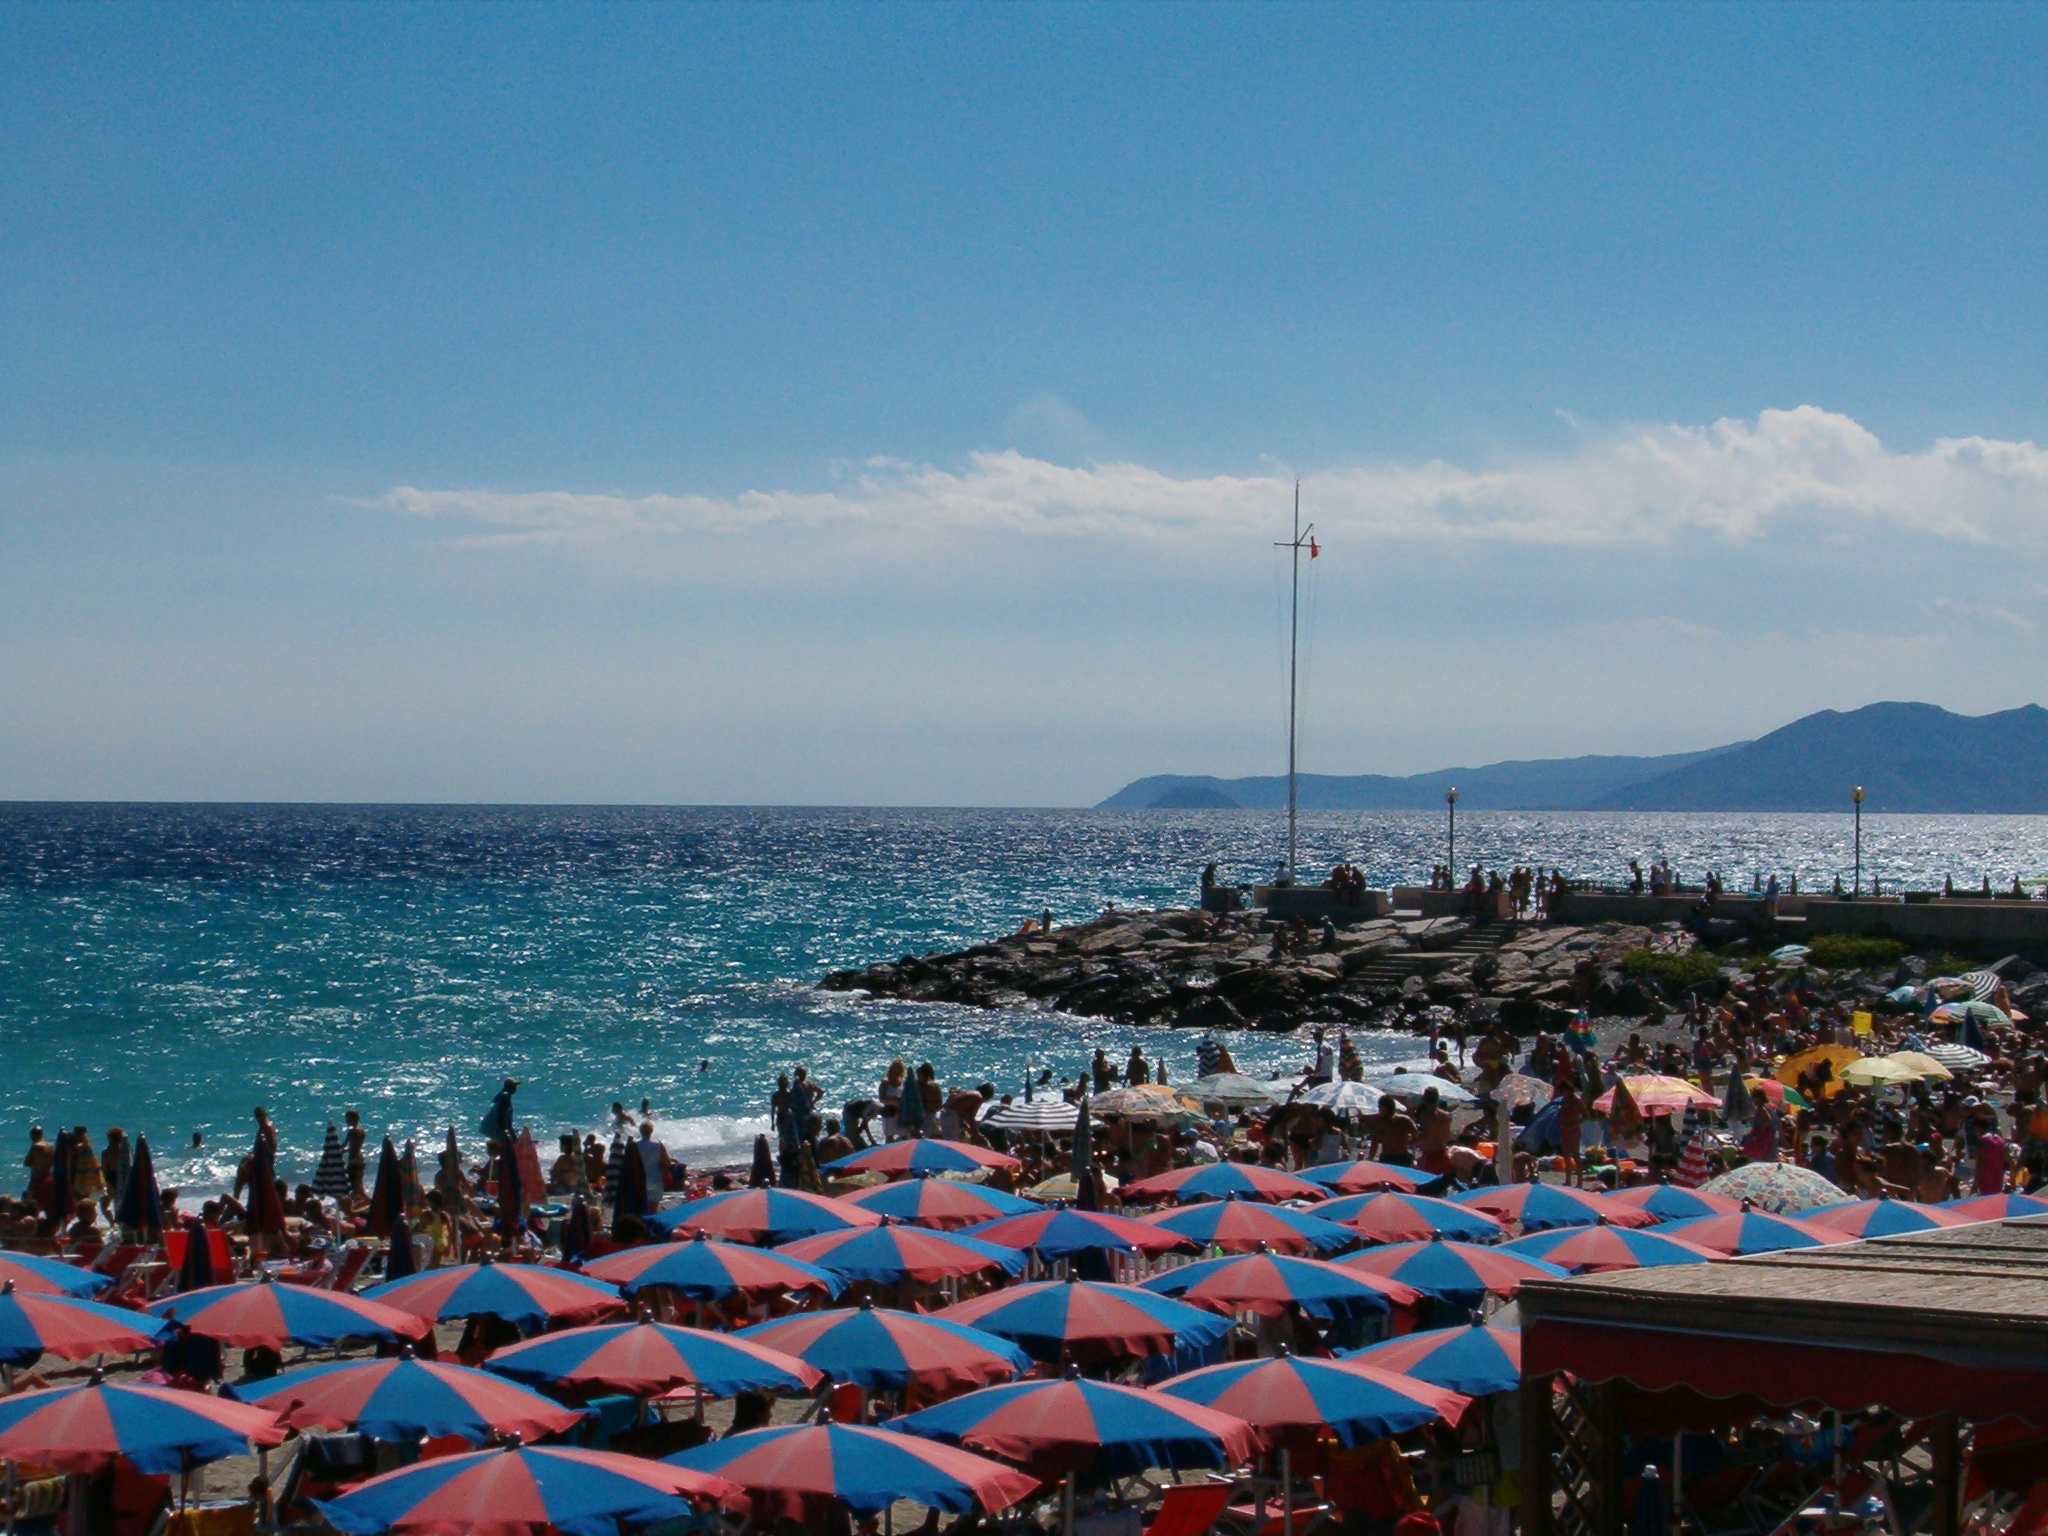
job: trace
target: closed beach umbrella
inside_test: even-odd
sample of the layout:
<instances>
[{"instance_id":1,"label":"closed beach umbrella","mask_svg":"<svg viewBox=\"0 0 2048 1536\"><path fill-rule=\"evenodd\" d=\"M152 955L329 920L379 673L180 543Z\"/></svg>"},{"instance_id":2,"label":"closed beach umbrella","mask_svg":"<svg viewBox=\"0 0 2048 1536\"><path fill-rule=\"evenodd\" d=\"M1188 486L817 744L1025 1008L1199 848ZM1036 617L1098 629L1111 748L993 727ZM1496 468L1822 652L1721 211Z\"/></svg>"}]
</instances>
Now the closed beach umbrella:
<instances>
[{"instance_id":1,"label":"closed beach umbrella","mask_svg":"<svg viewBox=\"0 0 2048 1536\"><path fill-rule=\"evenodd\" d=\"M252 1175L247 1206L246 1226L249 1233L282 1236L285 1230L285 1215L277 1187L274 1138L270 1133L258 1133L252 1155Z\"/></svg>"},{"instance_id":2,"label":"closed beach umbrella","mask_svg":"<svg viewBox=\"0 0 2048 1536\"><path fill-rule=\"evenodd\" d=\"M1204 1199L1221 1199L1233 1193L1245 1198L1275 1201L1291 1199L1322 1200L1329 1192L1322 1187L1280 1170L1253 1164L1225 1162L1175 1170L1126 1184L1123 1194L1149 1200L1170 1198L1182 1202Z\"/></svg>"},{"instance_id":3,"label":"closed beach umbrella","mask_svg":"<svg viewBox=\"0 0 2048 1536\"><path fill-rule=\"evenodd\" d=\"M1405 1335L1344 1354L1348 1361L1394 1372L1471 1397L1516 1390L1521 1382L1521 1331L1476 1323L1470 1326L1428 1330Z\"/></svg>"},{"instance_id":4,"label":"closed beach umbrella","mask_svg":"<svg viewBox=\"0 0 2048 1536\"><path fill-rule=\"evenodd\" d=\"M729 1397L746 1390L805 1391L821 1380L821 1372L801 1361L734 1335L642 1321L577 1328L545 1335L500 1349L485 1363L490 1372L532 1384L570 1386L585 1390L603 1389L649 1397L692 1386L713 1397Z\"/></svg>"},{"instance_id":5,"label":"closed beach umbrella","mask_svg":"<svg viewBox=\"0 0 2048 1536\"><path fill-rule=\"evenodd\" d=\"M521 1188L528 1204L535 1202L543 1195L547 1187L539 1152L530 1127L521 1126L515 1139L513 1159L518 1169Z\"/></svg>"},{"instance_id":6,"label":"closed beach umbrella","mask_svg":"<svg viewBox=\"0 0 2048 1536\"><path fill-rule=\"evenodd\" d=\"M482 1262L431 1270L403 1280L383 1283L364 1292L364 1298L429 1321L455 1321L478 1315L494 1315L523 1329L551 1322L571 1324L608 1316L623 1309L616 1287L574 1272L530 1264Z\"/></svg>"},{"instance_id":7,"label":"closed beach umbrella","mask_svg":"<svg viewBox=\"0 0 2048 1536\"><path fill-rule=\"evenodd\" d=\"M663 1211L648 1218L648 1227L664 1236L690 1236L700 1233L733 1241L775 1245L824 1233L880 1226L882 1218L862 1208L801 1191L776 1188L748 1189L715 1193Z\"/></svg>"},{"instance_id":8,"label":"closed beach umbrella","mask_svg":"<svg viewBox=\"0 0 2048 1536\"><path fill-rule=\"evenodd\" d=\"M394 1281L410 1277L418 1272L414 1253L412 1235L408 1223L402 1215L393 1224L387 1246L385 1276L386 1281Z\"/></svg>"},{"instance_id":9,"label":"closed beach umbrella","mask_svg":"<svg viewBox=\"0 0 2048 1536\"><path fill-rule=\"evenodd\" d=\"M498 1177L497 1206L494 1228L510 1245L515 1243L526 1222L527 1195L515 1146L504 1146L496 1160ZM644 1166L637 1157L629 1156L628 1163L641 1168L641 1189L644 1199ZM628 1190L633 1189L633 1178L629 1172L626 1182ZM386 1147L391 1147L387 1138Z\"/></svg>"},{"instance_id":10,"label":"closed beach umbrella","mask_svg":"<svg viewBox=\"0 0 2048 1536\"><path fill-rule=\"evenodd\" d=\"M748 1328L737 1335L807 1362L833 1381L853 1382L870 1391L900 1391L913 1384L928 1393L941 1395L1014 1378L1031 1368L1031 1357L1011 1342L984 1331L938 1318L864 1304L860 1308L800 1312Z\"/></svg>"},{"instance_id":11,"label":"closed beach umbrella","mask_svg":"<svg viewBox=\"0 0 2048 1536\"><path fill-rule=\"evenodd\" d=\"M326 1128L321 1154L312 1183L314 1193L324 1198L339 1200L346 1198L350 1190L343 1147L335 1124L329 1123Z\"/></svg>"},{"instance_id":12,"label":"closed beach umbrella","mask_svg":"<svg viewBox=\"0 0 2048 1536\"><path fill-rule=\"evenodd\" d=\"M953 1230L1041 1209L1034 1202L977 1184L941 1178L916 1177L879 1185L837 1197L842 1202L873 1214L939 1230Z\"/></svg>"},{"instance_id":13,"label":"closed beach umbrella","mask_svg":"<svg viewBox=\"0 0 2048 1536\"><path fill-rule=\"evenodd\" d=\"M1024 1255L1016 1250L961 1235L892 1223L862 1230L826 1233L780 1245L775 1252L831 1271L848 1279L891 1285L906 1280L922 1283L991 1272L1015 1274L1024 1269Z\"/></svg>"},{"instance_id":14,"label":"closed beach umbrella","mask_svg":"<svg viewBox=\"0 0 2048 1536\"><path fill-rule=\"evenodd\" d=\"M964 1513L975 1508L993 1514L1037 1493L1038 1480L973 1452L882 1430L832 1423L759 1429L701 1445L667 1458L664 1465L711 1473L739 1484L754 1500L754 1521L765 1526L784 1513L808 1530L824 1530L829 1509L836 1503L858 1516L879 1512L902 1498L936 1510Z\"/></svg>"},{"instance_id":15,"label":"closed beach umbrella","mask_svg":"<svg viewBox=\"0 0 2048 1536\"><path fill-rule=\"evenodd\" d=\"M1802 1221L1830 1228L1856 1238L1890 1237L1906 1233L1973 1224L1978 1218L1940 1206L1883 1197L1875 1199L1850 1201L1810 1210L1801 1217Z\"/></svg>"},{"instance_id":16,"label":"closed beach umbrella","mask_svg":"<svg viewBox=\"0 0 2048 1536\"><path fill-rule=\"evenodd\" d=\"M1173 1251L1192 1252L1196 1245L1185 1236L1153 1226L1148 1222L1103 1212L1088 1212L1066 1209L1045 1210L1034 1207L1030 1213L986 1224L965 1233L977 1239L1036 1254L1042 1261L1051 1262L1088 1252L1140 1253L1149 1256Z\"/></svg>"},{"instance_id":17,"label":"closed beach umbrella","mask_svg":"<svg viewBox=\"0 0 2048 1536\"><path fill-rule=\"evenodd\" d=\"M1496 1248L1435 1239L1425 1242L1371 1248L1335 1262L1339 1267L1398 1281L1439 1301L1467 1307L1478 1307L1487 1294L1510 1298L1526 1278L1563 1278L1567 1272L1556 1266Z\"/></svg>"},{"instance_id":18,"label":"closed beach umbrella","mask_svg":"<svg viewBox=\"0 0 2048 1536\"><path fill-rule=\"evenodd\" d=\"M402 1357L319 1364L260 1381L232 1385L222 1390L234 1399L278 1411L288 1426L301 1430L354 1430L377 1440L406 1444L452 1435L480 1445L496 1435L515 1435L530 1441L572 1429L586 1417L583 1410L562 1405L499 1376L455 1364L416 1360L407 1351Z\"/></svg>"},{"instance_id":19,"label":"closed beach umbrella","mask_svg":"<svg viewBox=\"0 0 2048 1536\"><path fill-rule=\"evenodd\" d=\"M1664 1233L1626 1230L1602 1224L1591 1227L1559 1228L1537 1232L1504 1244L1501 1251L1540 1259L1573 1273L1598 1273L1635 1268L1704 1263L1720 1258L1720 1254Z\"/></svg>"},{"instance_id":20,"label":"closed beach umbrella","mask_svg":"<svg viewBox=\"0 0 2048 1536\"><path fill-rule=\"evenodd\" d=\"M912 1173L960 1173L999 1168L1014 1169L1020 1166L1019 1160L1007 1154L968 1143L931 1138L886 1143L861 1150L823 1165L826 1169L843 1174L881 1172L894 1176Z\"/></svg>"},{"instance_id":21,"label":"closed beach umbrella","mask_svg":"<svg viewBox=\"0 0 2048 1536\"><path fill-rule=\"evenodd\" d=\"M1069 1171L1081 1195L1084 1208L1093 1209L1099 1206L1092 1185L1092 1176L1094 1171L1092 1129L1088 1103L1085 1096L1079 1099L1076 1109L1069 1163Z\"/></svg>"},{"instance_id":22,"label":"closed beach umbrella","mask_svg":"<svg viewBox=\"0 0 2048 1536\"><path fill-rule=\"evenodd\" d=\"M74 1202L72 1190L73 1135L69 1130L60 1130L54 1142L51 1181L51 1202L48 1214L55 1218L60 1226L71 1221Z\"/></svg>"},{"instance_id":23,"label":"closed beach umbrella","mask_svg":"<svg viewBox=\"0 0 2048 1536\"><path fill-rule=\"evenodd\" d=\"M1501 1186L1486 1186L1453 1197L1456 1204L1481 1211L1503 1222L1519 1223L1524 1233L1560 1226L1594 1225L1604 1219L1613 1226L1634 1227L1650 1225L1654 1218L1646 1212L1613 1202L1602 1195L1565 1186L1525 1183Z\"/></svg>"},{"instance_id":24,"label":"closed beach umbrella","mask_svg":"<svg viewBox=\"0 0 2048 1536\"><path fill-rule=\"evenodd\" d=\"M773 1161L767 1138L765 1134L756 1136L750 1169L749 1184L751 1188L769 1188L775 1185ZM616 1138L613 1145L613 1157L616 1162L623 1164L623 1149L622 1144ZM616 1179L608 1179L609 1187L616 1189Z\"/></svg>"},{"instance_id":25,"label":"closed beach umbrella","mask_svg":"<svg viewBox=\"0 0 2048 1536\"><path fill-rule=\"evenodd\" d=\"M624 1182L624 1172L628 1158L628 1145L622 1134L615 1132L607 1153L605 1184L605 1195L615 1209L620 1205ZM756 1160L757 1171L761 1159L765 1152L766 1139L757 1137ZM772 1182L772 1166L769 1175Z\"/></svg>"},{"instance_id":26,"label":"closed beach umbrella","mask_svg":"<svg viewBox=\"0 0 2048 1536\"><path fill-rule=\"evenodd\" d=\"M1942 1208L1966 1215L1977 1221L1993 1221L2023 1216L2048 1214L2048 1201L2027 1194L2008 1193L1955 1199L1941 1203Z\"/></svg>"},{"instance_id":27,"label":"closed beach umbrella","mask_svg":"<svg viewBox=\"0 0 2048 1536\"><path fill-rule=\"evenodd\" d=\"M1318 1208L1317 1214L1358 1234L1361 1240L1370 1243L1416 1242L1439 1236L1469 1242L1498 1242L1506 1236L1506 1225L1488 1214L1439 1198L1391 1191L1342 1197Z\"/></svg>"},{"instance_id":28,"label":"closed beach umbrella","mask_svg":"<svg viewBox=\"0 0 2048 1536\"><path fill-rule=\"evenodd\" d=\"M560 1242L561 1254L566 1261L580 1259L591 1248L595 1235L591 1207L585 1196L578 1194L574 1199L570 1212L565 1222Z\"/></svg>"},{"instance_id":29,"label":"closed beach umbrella","mask_svg":"<svg viewBox=\"0 0 2048 1536\"><path fill-rule=\"evenodd\" d=\"M1302 1170L1300 1177L1321 1186L1330 1193L1350 1195L1373 1191L1393 1191L1414 1193L1430 1180L1418 1178L1414 1170L1364 1159L1320 1165Z\"/></svg>"},{"instance_id":30,"label":"closed beach umbrella","mask_svg":"<svg viewBox=\"0 0 2048 1536\"><path fill-rule=\"evenodd\" d=\"M1722 1106L1729 1123L1738 1126L1747 1123L1753 1112L1752 1097L1746 1076L1740 1072L1731 1072Z\"/></svg>"},{"instance_id":31,"label":"closed beach umbrella","mask_svg":"<svg viewBox=\"0 0 2048 1536\"><path fill-rule=\"evenodd\" d=\"M1681 1187L1672 1182L1630 1187L1607 1197L1618 1203L1646 1212L1660 1221L1675 1221L1694 1217L1740 1211L1740 1201L1700 1190Z\"/></svg>"},{"instance_id":32,"label":"closed beach umbrella","mask_svg":"<svg viewBox=\"0 0 2048 1536\"><path fill-rule=\"evenodd\" d=\"M887 1422L890 1431L940 1441L1023 1465L1041 1477L1077 1472L1106 1478L1133 1475L1154 1467L1175 1469L1234 1468L1248 1464L1264 1447L1259 1431L1232 1413L1138 1389L1070 1376L1063 1379L993 1386Z\"/></svg>"},{"instance_id":33,"label":"closed beach umbrella","mask_svg":"<svg viewBox=\"0 0 2048 1536\"><path fill-rule=\"evenodd\" d=\"M1419 1299L1419 1292L1404 1283L1373 1274L1347 1270L1330 1263L1275 1254L1244 1254L1212 1259L1176 1267L1142 1281L1141 1288L1228 1316L1249 1310L1267 1316L1281 1316L1291 1304L1317 1319L1387 1316L1395 1305L1410 1306Z\"/></svg>"},{"instance_id":34,"label":"closed beach umbrella","mask_svg":"<svg viewBox=\"0 0 2048 1536\"><path fill-rule=\"evenodd\" d=\"M1142 1218L1144 1223L1192 1242L1234 1253L1251 1253L1265 1248L1277 1253L1301 1256L1337 1252L1360 1243L1360 1233L1322 1217L1321 1207L1314 1216L1282 1206L1244 1200L1233 1195L1221 1200L1167 1208Z\"/></svg>"},{"instance_id":35,"label":"closed beach umbrella","mask_svg":"<svg viewBox=\"0 0 2048 1536\"><path fill-rule=\"evenodd\" d=\"M1738 1256L1817 1247L1852 1241L1848 1234L1819 1224L1757 1210L1746 1209L1732 1214L1699 1218L1669 1224L1662 1229L1666 1234L1724 1255Z\"/></svg>"},{"instance_id":36,"label":"closed beach umbrella","mask_svg":"<svg viewBox=\"0 0 2048 1536\"><path fill-rule=\"evenodd\" d=\"M700 1235L683 1242L637 1246L591 1261L582 1272L617 1285L627 1297L649 1288L665 1288L693 1301L718 1301L738 1293L750 1302L788 1294L838 1295L846 1282L837 1274L801 1260L748 1245L707 1239Z\"/></svg>"},{"instance_id":37,"label":"closed beach umbrella","mask_svg":"<svg viewBox=\"0 0 2048 1536\"><path fill-rule=\"evenodd\" d=\"M1469 1397L1354 1360L1334 1362L1283 1354L1274 1358L1228 1363L1199 1369L1161 1382L1153 1392L1220 1410L1256 1426L1271 1439L1313 1444L1326 1431L1348 1447L1397 1436L1438 1422L1456 1426L1469 1406Z\"/></svg>"},{"instance_id":38,"label":"closed beach umbrella","mask_svg":"<svg viewBox=\"0 0 2048 1536\"><path fill-rule=\"evenodd\" d=\"M610 1233L614 1241L630 1241L635 1230L646 1231L646 1215L648 1208L645 1161L633 1146L628 1144L622 1164L614 1201L614 1212ZM509 1174L516 1194L517 1175L515 1166L508 1162L507 1167L513 1171Z\"/></svg>"},{"instance_id":39,"label":"closed beach umbrella","mask_svg":"<svg viewBox=\"0 0 2048 1536\"><path fill-rule=\"evenodd\" d=\"M403 1180L396 1148L388 1134L382 1141L371 1191L365 1230L372 1236L389 1237L393 1223L404 1215L404 1197Z\"/></svg>"},{"instance_id":40,"label":"closed beach umbrella","mask_svg":"<svg viewBox=\"0 0 2048 1536\"><path fill-rule=\"evenodd\" d=\"M275 1446L283 1437L283 1427L273 1411L193 1392L139 1384L103 1382L97 1375L86 1385L38 1389L0 1399L0 1458L76 1473L101 1473L122 1459L144 1474L166 1475L225 1457L251 1454L253 1446Z\"/></svg>"},{"instance_id":41,"label":"closed beach umbrella","mask_svg":"<svg viewBox=\"0 0 2048 1536\"><path fill-rule=\"evenodd\" d=\"M725 1480L643 1458L556 1446L516 1446L421 1462L371 1479L332 1500L314 1502L329 1525L352 1536L555 1536L618 1536L622 1529L682 1519L739 1492Z\"/></svg>"},{"instance_id":42,"label":"closed beach umbrella","mask_svg":"<svg viewBox=\"0 0 2048 1536\"><path fill-rule=\"evenodd\" d=\"M370 1339L388 1343L420 1338L431 1326L415 1315L354 1294L264 1281L217 1286L173 1296L153 1304L148 1313L232 1348L281 1347L290 1344L328 1348L346 1339Z\"/></svg>"},{"instance_id":43,"label":"closed beach umbrella","mask_svg":"<svg viewBox=\"0 0 2048 1536\"><path fill-rule=\"evenodd\" d=\"M17 1291L12 1282L0 1282L0 1362L10 1366L28 1366L46 1352L71 1361L101 1354L130 1354L156 1347L171 1331L169 1325L128 1309L106 1306L62 1293Z\"/></svg>"},{"instance_id":44,"label":"closed beach umbrella","mask_svg":"<svg viewBox=\"0 0 2048 1536\"><path fill-rule=\"evenodd\" d=\"M178 1293L190 1293L208 1289L215 1284L216 1278L208 1229L195 1219L188 1219L185 1229L187 1239L180 1267L177 1287Z\"/></svg>"},{"instance_id":45,"label":"closed beach umbrella","mask_svg":"<svg viewBox=\"0 0 2048 1536\"><path fill-rule=\"evenodd\" d=\"M112 1285L111 1277L92 1273L76 1265L52 1258L13 1252L0 1252L0 1282L10 1285L19 1293L60 1294L90 1297Z\"/></svg>"},{"instance_id":46,"label":"closed beach umbrella","mask_svg":"<svg viewBox=\"0 0 2048 1536\"><path fill-rule=\"evenodd\" d=\"M1178 1347L1203 1350L1229 1334L1230 1320L1140 1288L1073 1279L1015 1285L945 1307L937 1316L1007 1338L1038 1360L1093 1359L1173 1354Z\"/></svg>"},{"instance_id":47,"label":"closed beach umbrella","mask_svg":"<svg viewBox=\"0 0 2048 1536\"><path fill-rule=\"evenodd\" d=\"M137 1137L134 1157L128 1176L119 1195L116 1217L117 1224L145 1241L154 1242L160 1238L163 1222L161 1195L146 1134Z\"/></svg>"}]
</instances>

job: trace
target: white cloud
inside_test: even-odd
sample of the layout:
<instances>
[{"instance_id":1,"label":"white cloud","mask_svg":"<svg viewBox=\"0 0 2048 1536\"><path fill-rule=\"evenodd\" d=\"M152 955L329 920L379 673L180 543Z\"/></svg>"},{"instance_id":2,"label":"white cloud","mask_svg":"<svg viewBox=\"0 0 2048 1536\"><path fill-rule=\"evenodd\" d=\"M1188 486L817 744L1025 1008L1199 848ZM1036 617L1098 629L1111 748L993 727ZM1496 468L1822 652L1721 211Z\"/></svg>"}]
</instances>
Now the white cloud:
<instances>
[{"instance_id":1,"label":"white cloud","mask_svg":"<svg viewBox=\"0 0 2048 1536\"><path fill-rule=\"evenodd\" d=\"M1803 406L1704 426L1651 425L1586 432L1567 451L1519 456L1479 470L1440 461L1367 463L1303 476L1303 507L1325 531L1353 536L1583 546L1660 543L1691 534L1737 544L1784 532L1826 539L1906 532L1966 544L2029 544L2048 526L2048 453L2032 442L1942 438L1921 453L1895 453L1847 415ZM1063 466L1010 451L974 454L960 470L877 458L846 472L825 492L752 491L733 497L396 488L372 505L448 524L465 539L498 542L606 543L624 537L733 536L776 527L920 538L944 531L1180 542L1203 536L1265 536L1286 513L1292 484L1285 474L1180 478L1130 461Z\"/></svg>"}]
</instances>

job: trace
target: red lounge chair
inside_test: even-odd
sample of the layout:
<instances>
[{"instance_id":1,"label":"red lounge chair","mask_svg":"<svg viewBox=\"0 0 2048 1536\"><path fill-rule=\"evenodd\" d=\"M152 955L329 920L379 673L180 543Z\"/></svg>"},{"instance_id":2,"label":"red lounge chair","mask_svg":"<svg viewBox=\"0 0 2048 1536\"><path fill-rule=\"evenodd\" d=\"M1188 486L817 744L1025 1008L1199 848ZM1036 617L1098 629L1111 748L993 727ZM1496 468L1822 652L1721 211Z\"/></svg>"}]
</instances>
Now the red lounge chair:
<instances>
[{"instance_id":1,"label":"red lounge chair","mask_svg":"<svg viewBox=\"0 0 2048 1536\"><path fill-rule=\"evenodd\" d=\"M1146 1529L1146 1536L1208 1536L1223 1512L1230 1496L1231 1484L1223 1482L1175 1485L1165 1489L1158 1511Z\"/></svg>"}]
</instances>

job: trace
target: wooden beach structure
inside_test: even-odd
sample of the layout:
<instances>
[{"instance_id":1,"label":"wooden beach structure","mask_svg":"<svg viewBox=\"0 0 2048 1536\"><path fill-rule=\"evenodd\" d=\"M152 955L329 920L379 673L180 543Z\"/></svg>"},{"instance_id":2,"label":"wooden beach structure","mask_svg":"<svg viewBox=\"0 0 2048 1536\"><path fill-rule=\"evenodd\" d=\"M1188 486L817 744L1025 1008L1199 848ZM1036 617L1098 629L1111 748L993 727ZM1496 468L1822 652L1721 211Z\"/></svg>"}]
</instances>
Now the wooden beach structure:
<instances>
[{"instance_id":1,"label":"wooden beach structure","mask_svg":"<svg viewBox=\"0 0 2048 1536\"><path fill-rule=\"evenodd\" d=\"M1634 1505L1625 1508L1624 1449L1631 1439L1723 1430L1795 1411L1857 1415L1881 1406L1898 1417L1890 1440L1836 1453L1835 1484L1855 1483L1856 1461L1898 1472L1902 1445L1910 1447L1928 1499L1889 1526L1895 1535L1959 1536L1963 1521L1966 1457L1974 1441L1973 1482L2023 1495L2048 1476L2048 1218L2035 1217L1732 1261L1525 1282L1519 1293L1524 1369L1521 1406L1522 1536L1620 1536L1632 1528Z\"/></svg>"}]
</instances>

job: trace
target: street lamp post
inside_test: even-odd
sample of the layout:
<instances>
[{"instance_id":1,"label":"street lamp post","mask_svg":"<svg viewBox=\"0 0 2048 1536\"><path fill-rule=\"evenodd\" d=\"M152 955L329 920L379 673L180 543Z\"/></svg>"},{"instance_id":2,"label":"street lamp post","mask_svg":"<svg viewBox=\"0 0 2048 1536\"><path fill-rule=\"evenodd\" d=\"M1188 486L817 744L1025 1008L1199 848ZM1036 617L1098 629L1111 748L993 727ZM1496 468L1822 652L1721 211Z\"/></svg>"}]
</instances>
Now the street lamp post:
<instances>
[{"instance_id":1,"label":"street lamp post","mask_svg":"<svg viewBox=\"0 0 2048 1536\"><path fill-rule=\"evenodd\" d=\"M1855 853L1854 882L1852 888L1852 895L1860 895L1860 810L1866 794L1861 785L1852 788L1852 796L1855 832L1854 837Z\"/></svg>"},{"instance_id":2,"label":"street lamp post","mask_svg":"<svg viewBox=\"0 0 2048 1536\"><path fill-rule=\"evenodd\" d=\"M1455 843L1455 810L1458 794L1456 786L1446 788L1445 795L1447 806L1448 830L1447 840L1448 846L1448 871L1452 890L1458 887L1456 868Z\"/></svg>"}]
</instances>

